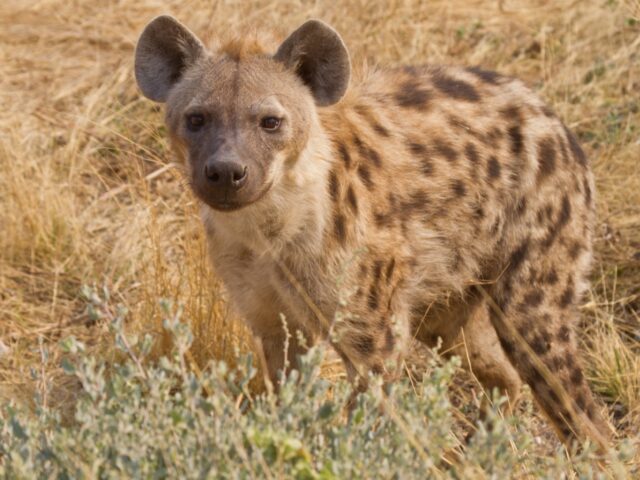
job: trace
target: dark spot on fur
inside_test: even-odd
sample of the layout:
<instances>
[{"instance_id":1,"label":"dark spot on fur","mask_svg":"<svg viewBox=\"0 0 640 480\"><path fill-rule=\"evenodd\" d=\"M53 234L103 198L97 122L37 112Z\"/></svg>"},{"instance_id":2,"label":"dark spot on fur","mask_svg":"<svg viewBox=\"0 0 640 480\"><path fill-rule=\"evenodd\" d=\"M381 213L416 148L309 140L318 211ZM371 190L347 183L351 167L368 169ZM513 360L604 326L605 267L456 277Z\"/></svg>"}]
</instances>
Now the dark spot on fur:
<instances>
[{"instance_id":1,"label":"dark spot on fur","mask_svg":"<svg viewBox=\"0 0 640 480\"><path fill-rule=\"evenodd\" d=\"M543 282L552 285L557 283L558 281L558 276L555 268L551 268L551 269L543 279Z\"/></svg>"},{"instance_id":2,"label":"dark spot on fur","mask_svg":"<svg viewBox=\"0 0 640 480\"><path fill-rule=\"evenodd\" d=\"M529 244L529 239L526 239L517 249L513 251L509 258L509 264L505 272L507 278L511 277L517 273L521 267L525 260L528 254Z\"/></svg>"},{"instance_id":3,"label":"dark spot on fur","mask_svg":"<svg viewBox=\"0 0 640 480\"><path fill-rule=\"evenodd\" d=\"M267 238L272 239L276 238L281 232L284 226L281 222L273 218L268 218L262 226L263 233Z\"/></svg>"},{"instance_id":4,"label":"dark spot on fur","mask_svg":"<svg viewBox=\"0 0 640 480\"><path fill-rule=\"evenodd\" d=\"M329 175L329 192L332 199L332 200L336 201L338 199L339 193L339 184L336 172L335 171L331 171Z\"/></svg>"},{"instance_id":5,"label":"dark spot on fur","mask_svg":"<svg viewBox=\"0 0 640 480\"><path fill-rule=\"evenodd\" d=\"M550 345L546 342L544 340L540 335L536 335L530 345L536 354L541 355L545 354L550 348Z\"/></svg>"},{"instance_id":6,"label":"dark spot on fur","mask_svg":"<svg viewBox=\"0 0 640 480\"><path fill-rule=\"evenodd\" d=\"M467 143L465 147L465 155L466 157L473 166L477 166L479 162L479 155L477 149L475 145L471 143Z\"/></svg>"},{"instance_id":7,"label":"dark spot on fur","mask_svg":"<svg viewBox=\"0 0 640 480\"><path fill-rule=\"evenodd\" d=\"M346 240L346 235L345 218L343 214L337 213L334 218L334 230L336 238L341 244L344 244Z\"/></svg>"},{"instance_id":8,"label":"dark spot on fur","mask_svg":"<svg viewBox=\"0 0 640 480\"><path fill-rule=\"evenodd\" d=\"M400 207L399 212L396 212L401 216L406 216L410 214L415 210L424 210L429 201L427 194L424 190L418 190L411 193L409 199L401 203Z\"/></svg>"},{"instance_id":9,"label":"dark spot on fur","mask_svg":"<svg viewBox=\"0 0 640 480\"><path fill-rule=\"evenodd\" d=\"M583 185L585 193L585 202L587 206L591 205L592 198L592 194L590 186L587 178L585 176L583 183Z\"/></svg>"},{"instance_id":10,"label":"dark spot on fur","mask_svg":"<svg viewBox=\"0 0 640 480\"><path fill-rule=\"evenodd\" d=\"M568 343L570 340L570 336L571 332L569 328L565 325L562 325L558 331L557 336L558 340L564 343Z\"/></svg>"},{"instance_id":11,"label":"dark spot on fur","mask_svg":"<svg viewBox=\"0 0 640 480\"><path fill-rule=\"evenodd\" d=\"M557 372L561 371L564 365L564 361L562 357L560 356L555 356L548 360L548 365L552 371L553 372Z\"/></svg>"},{"instance_id":12,"label":"dark spot on fur","mask_svg":"<svg viewBox=\"0 0 640 480\"><path fill-rule=\"evenodd\" d=\"M520 126L511 126L507 132L510 140L511 146L511 151L515 156L519 156L522 152L524 144L523 141L523 137L521 131Z\"/></svg>"},{"instance_id":13,"label":"dark spot on fur","mask_svg":"<svg viewBox=\"0 0 640 480\"><path fill-rule=\"evenodd\" d=\"M387 267L385 274L386 279L389 280L393 274L395 267L396 263L395 258L392 258Z\"/></svg>"},{"instance_id":14,"label":"dark spot on fur","mask_svg":"<svg viewBox=\"0 0 640 480\"><path fill-rule=\"evenodd\" d=\"M499 80L503 77L496 72L482 69L483 68L477 67L473 67L467 68L467 71L473 74L485 83L493 85L499 85Z\"/></svg>"},{"instance_id":15,"label":"dark spot on fur","mask_svg":"<svg viewBox=\"0 0 640 480\"><path fill-rule=\"evenodd\" d=\"M527 383L532 387L534 391L539 390L540 386L545 384L544 379L540 373L535 367L531 366L531 368L525 372L525 376Z\"/></svg>"},{"instance_id":16,"label":"dark spot on fur","mask_svg":"<svg viewBox=\"0 0 640 480\"><path fill-rule=\"evenodd\" d=\"M349 153L346 147L343 143L340 143L338 147L339 149L340 156L345 164L346 168L350 168L351 164L351 158Z\"/></svg>"},{"instance_id":17,"label":"dark spot on fur","mask_svg":"<svg viewBox=\"0 0 640 480\"><path fill-rule=\"evenodd\" d=\"M557 394L553 388L549 385L547 387L547 395L551 400L552 404L556 404L560 403L560 400Z\"/></svg>"},{"instance_id":18,"label":"dark spot on fur","mask_svg":"<svg viewBox=\"0 0 640 480\"><path fill-rule=\"evenodd\" d=\"M573 283L571 280L563 292L559 300L559 304L560 308L564 309L568 307L573 301L574 297L574 288Z\"/></svg>"},{"instance_id":19,"label":"dark spot on fur","mask_svg":"<svg viewBox=\"0 0 640 480\"><path fill-rule=\"evenodd\" d=\"M377 167L380 167L382 163L379 153L375 150L368 146L364 144L360 138L356 134L353 139L354 145L356 146L361 157L368 161L372 163Z\"/></svg>"},{"instance_id":20,"label":"dark spot on fur","mask_svg":"<svg viewBox=\"0 0 640 480\"><path fill-rule=\"evenodd\" d=\"M429 176L433 174L433 164L430 159L425 156L421 160L420 168L422 173L426 176Z\"/></svg>"},{"instance_id":21,"label":"dark spot on fur","mask_svg":"<svg viewBox=\"0 0 640 480\"><path fill-rule=\"evenodd\" d=\"M565 364L568 369L569 369L573 366L574 362L574 358L572 354L571 353L567 353L565 357Z\"/></svg>"},{"instance_id":22,"label":"dark spot on fur","mask_svg":"<svg viewBox=\"0 0 640 480\"><path fill-rule=\"evenodd\" d=\"M453 180L451 184L451 189L453 193L456 197L463 197L466 193L466 188L464 184L461 180Z\"/></svg>"},{"instance_id":23,"label":"dark spot on fur","mask_svg":"<svg viewBox=\"0 0 640 480\"><path fill-rule=\"evenodd\" d=\"M532 291L526 294L524 298L524 302L526 306L532 308L536 307L540 305L544 297L543 293L537 289L536 291Z\"/></svg>"},{"instance_id":24,"label":"dark spot on fur","mask_svg":"<svg viewBox=\"0 0 640 480\"><path fill-rule=\"evenodd\" d=\"M411 108L421 110L427 107L432 94L418 81L414 80L410 80L403 83L400 88L395 94L395 98L399 106L407 108Z\"/></svg>"},{"instance_id":25,"label":"dark spot on fur","mask_svg":"<svg viewBox=\"0 0 640 480\"><path fill-rule=\"evenodd\" d=\"M357 113L365 118L367 118L370 114L370 110L368 106L363 104L356 104L353 108Z\"/></svg>"},{"instance_id":26,"label":"dark spot on fur","mask_svg":"<svg viewBox=\"0 0 640 480\"><path fill-rule=\"evenodd\" d=\"M562 201L562 205L559 218L558 219L558 223L561 227L567 224L571 216L571 206L567 194L565 194Z\"/></svg>"},{"instance_id":27,"label":"dark spot on fur","mask_svg":"<svg viewBox=\"0 0 640 480\"><path fill-rule=\"evenodd\" d=\"M454 162L457 158L457 152L453 149L451 145L444 141L440 139L436 139L434 142L434 148L436 153L446 159L450 162Z\"/></svg>"},{"instance_id":28,"label":"dark spot on fur","mask_svg":"<svg viewBox=\"0 0 640 480\"><path fill-rule=\"evenodd\" d=\"M500 336L499 338L499 342L501 346L504 351L508 356L512 356L515 352L515 347L512 342Z\"/></svg>"},{"instance_id":29,"label":"dark spot on fur","mask_svg":"<svg viewBox=\"0 0 640 480\"><path fill-rule=\"evenodd\" d=\"M358 175L365 186L368 190L372 190L374 188L374 184L371 178L371 174L369 168L363 164L359 164L357 170Z\"/></svg>"},{"instance_id":30,"label":"dark spot on fur","mask_svg":"<svg viewBox=\"0 0 640 480\"><path fill-rule=\"evenodd\" d=\"M374 282L375 283L371 285L369 292L368 299L368 305L369 309L373 311L377 309L379 304L378 292L378 288L376 283Z\"/></svg>"},{"instance_id":31,"label":"dark spot on fur","mask_svg":"<svg viewBox=\"0 0 640 480\"><path fill-rule=\"evenodd\" d=\"M451 127L455 128L460 130L466 134L469 134L475 137L479 135L469 124L469 123L459 117L455 115L447 115L447 121Z\"/></svg>"},{"instance_id":32,"label":"dark spot on fur","mask_svg":"<svg viewBox=\"0 0 640 480\"><path fill-rule=\"evenodd\" d=\"M546 205L545 210L545 215L547 220L550 221L552 220L553 212L553 207L550 203Z\"/></svg>"},{"instance_id":33,"label":"dark spot on fur","mask_svg":"<svg viewBox=\"0 0 640 480\"><path fill-rule=\"evenodd\" d=\"M473 208L473 214L474 218L478 220L482 220L484 218L485 214L483 207L478 203L476 203Z\"/></svg>"},{"instance_id":34,"label":"dark spot on fur","mask_svg":"<svg viewBox=\"0 0 640 480\"><path fill-rule=\"evenodd\" d=\"M423 155L426 153L426 149L425 145L422 144L417 142L413 142L409 141L408 143L407 141L407 146L412 154L417 155Z\"/></svg>"},{"instance_id":35,"label":"dark spot on fur","mask_svg":"<svg viewBox=\"0 0 640 480\"><path fill-rule=\"evenodd\" d=\"M429 153L427 148L424 144L414 141L407 141L406 143L407 147L412 154L420 159L420 167L423 174L430 176L433 172L433 163L429 157Z\"/></svg>"},{"instance_id":36,"label":"dark spot on fur","mask_svg":"<svg viewBox=\"0 0 640 480\"><path fill-rule=\"evenodd\" d=\"M503 134L502 130L499 127L495 126L491 128L487 134L487 140L486 138L488 144L495 147L495 144L502 138Z\"/></svg>"},{"instance_id":37,"label":"dark spot on fur","mask_svg":"<svg viewBox=\"0 0 640 480\"><path fill-rule=\"evenodd\" d=\"M439 72L438 73L434 73L433 78L434 85L439 91L448 96L455 99L471 102L477 102L480 100L480 96L474 86L464 81L453 78Z\"/></svg>"},{"instance_id":38,"label":"dark spot on fur","mask_svg":"<svg viewBox=\"0 0 640 480\"><path fill-rule=\"evenodd\" d=\"M499 232L502 225L502 221L501 221L500 217L497 217L490 227L490 233L495 236Z\"/></svg>"},{"instance_id":39,"label":"dark spot on fur","mask_svg":"<svg viewBox=\"0 0 640 480\"><path fill-rule=\"evenodd\" d=\"M578 368L577 368L572 371L570 378L571 382L575 385L579 385L583 383L584 377L582 371Z\"/></svg>"},{"instance_id":40,"label":"dark spot on fur","mask_svg":"<svg viewBox=\"0 0 640 480\"><path fill-rule=\"evenodd\" d=\"M392 223L392 218L388 215L382 212L376 211L378 212L374 212L374 221L376 225L378 228L387 227Z\"/></svg>"},{"instance_id":41,"label":"dark spot on fur","mask_svg":"<svg viewBox=\"0 0 640 480\"><path fill-rule=\"evenodd\" d=\"M353 213L357 213L358 209L358 204L356 196L352 186L350 184L347 190L347 201Z\"/></svg>"},{"instance_id":42,"label":"dark spot on fur","mask_svg":"<svg viewBox=\"0 0 640 480\"><path fill-rule=\"evenodd\" d=\"M520 109L516 106L511 106L501 109L500 112L501 116L506 120L512 122L519 123L521 120L521 114Z\"/></svg>"},{"instance_id":43,"label":"dark spot on fur","mask_svg":"<svg viewBox=\"0 0 640 480\"><path fill-rule=\"evenodd\" d=\"M389 131L384 127L380 124L376 122L372 122L372 128L373 128L375 132L384 137L389 137L390 135Z\"/></svg>"},{"instance_id":44,"label":"dark spot on fur","mask_svg":"<svg viewBox=\"0 0 640 480\"><path fill-rule=\"evenodd\" d=\"M238 253L238 260L243 263L251 263L253 260L255 256L252 250L243 247Z\"/></svg>"},{"instance_id":45,"label":"dark spot on fur","mask_svg":"<svg viewBox=\"0 0 640 480\"><path fill-rule=\"evenodd\" d=\"M373 352L374 348L374 341L372 337L368 335L357 335L353 340L353 345L356 350L360 353L364 355L369 355Z\"/></svg>"},{"instance_id":46,"label":"dark spot on fur","mask_svg":"<svg viewBox=\"0 0 640 480\"><path fill-rule=\"evenodd\" d=\"M515 213L516 217L520 217L525 213L527 206L527 201L525 197L522 197L517 200L515 207Z\"/></svg>"},{"instance_id":47,"label":"dark spot on fur","mask_svg":"<svg viewBox=\"0 0 640 480\"><path fill-rule=\"evenodd\" d=\"M579 163L582 167L586 167L587 163L586 157L575 136L565 125L564 127L565 132L569 142L569 146L575 161Z\"/></svg>"},{"instance_id":48,"label":"dark spot on fur","mask_svg":"<svg viewBox=\"0 0 640 480\"><path fill-rule=\"evenodd\" d=\"M389 131L385 127L380 124L372 114L370 109L364 105L356 105L354 108L358 114L360 114L369 124L375 132L384 137L389 137L390 135Z\"/></svg>"},{"instance_id":49,"label":"dark spot on fur","mask_svg":"<svg viewBox=\"0 0 640 480\"><path fill-rule=\"evenodd\" d=\"M554 112L548 106L544 105L541 107L541 111L543 114L544 115L549 118L554 118L555 116Z\"/></svg>"},{"instance_id":50,"label":"dark spot on fur","mask_svg":"<svg viewBox=\"0 0 640 480\"><path fill-rule=\"evenodd\" d=\"M537 178L538 182L540 182L553 173L556 167L556 151L553 144L553 141L549 136L538 143L538 158L539 166Z\"/></svg>"},{"instance_id":51,"label":"dark spot on fur","mask_svg":"<svg viewBox=\"0 0 640 480\"><path fill-rule=\"evenodd\" d=\"M382 270L383 262L379 260L378 260L374 262L373 271L373 278L374 282L377 282L380 278L380 277Z\"/></svg>"},{"instance_id":52,"label":"dark spot on fur","mask_svg":"<svg viewBox=\"0 0 640 480\"><path fill-rule=\"evenodd\" d=\"M571 217L571 207L568 195L565 193L563 197L561 209L556 222L551 227L548 234L541 243L542 250L546 251L552 246L563 227L567 224Z\"/></svg>"},{"instance_id":53,"label":"dark spot on fur","mask_svg":"<svg viewBox=\"0 0 640 480\"><path fill-rule=\"evenodd\" d=\"M501 169L500 163L498 161L495 156L491 156L488 161L487 166L487 173L489 182L490 182L500 177Z\"/></svg>"},{"instance_id":54,"label":"dark spot on fur","mask_svg":"<svg viewBox=\"0 0 640 480\"><path fill-rule=\"evenodd\" d=\"M583 393L581 391L577 396L575 400L577 407L581 410L585 410L586 405L586 401Z\"/></svg>"},{"instance_id":55,"label":"dark spot on fur","mask_svg":"<svg viewBox=\"0 0 640 480\"><path fill-rule=\"evenodd\" d=\"M584 247L582 243L578 241L574 241L568 251L569 257L573 260L575 261L577 259Z\"/></svg>"}]
</instances>

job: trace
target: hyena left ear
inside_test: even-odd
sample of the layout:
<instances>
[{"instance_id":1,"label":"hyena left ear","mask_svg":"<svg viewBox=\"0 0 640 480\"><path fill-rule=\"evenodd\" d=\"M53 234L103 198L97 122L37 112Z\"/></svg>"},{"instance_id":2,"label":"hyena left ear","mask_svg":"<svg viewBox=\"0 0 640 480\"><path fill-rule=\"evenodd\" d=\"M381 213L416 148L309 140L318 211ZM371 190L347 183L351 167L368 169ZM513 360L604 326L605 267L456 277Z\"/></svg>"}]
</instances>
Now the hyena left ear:
<instances>
[{"instance_id":1,"label":"hyena left ear","mask_svg":"<svg viewBox=\"0 0 640 480\"><path fill-rule=\"evenodd\" d=\"M339 34L332 28L320 20L309 20L292 33L282 44L274 56L275 60L282 62L289 68L293 69L296 73L311 90L317 105L326 106L334 104L342 98L346 91L349 83L351 68L349 54L345 45Z\"/></svg>"}]
</instances>

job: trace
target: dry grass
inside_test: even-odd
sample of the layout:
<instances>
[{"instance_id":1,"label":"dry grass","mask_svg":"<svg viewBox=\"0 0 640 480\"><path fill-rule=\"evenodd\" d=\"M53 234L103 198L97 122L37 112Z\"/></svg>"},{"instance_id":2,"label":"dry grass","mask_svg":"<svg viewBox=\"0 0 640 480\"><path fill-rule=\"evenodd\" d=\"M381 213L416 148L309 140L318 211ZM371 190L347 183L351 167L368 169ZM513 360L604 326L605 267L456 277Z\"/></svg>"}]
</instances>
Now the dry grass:
<instances>
[{"instance_id":1,"label":"dry grass","mask_svg":"<svg viewBox=\"0 0 640 480\"><path fill-rule=\"evenodd\" d=\"M72 334L82 338L103 355L110 355L103 341L107 324L88 315L80 286L87 284L107 288L114 302L127 306L129 329L160 331L162 316L158 299L169 298L182 305L198 339L191 353L199 364L212 357L233 358L234 347L248 348L245 331L228 317L223 297L206 262L203 237L193 199L186 191L167 147L160 111L139 96L132 75L132 53L137 36L150 17L167 12L175 15L201 35L213 37L256 27L286 32L311 16L325 19L342 32L357 61L390 64L432 62L478 64L523 78L544 97L579 135L593 163L599 191L599 220L593 288L583 307L582 335L591 380L606 401L620 436L640 436L640 83L640 3L636 0L531 1L401 0L373 3L365 0L307 1L230 1L122 0L118 1L4 0L0 8L0 243L0 396L28 399L43 385L30 379L30 367L42 370L55 387L51 402L65 404L76 390L64 381L56 366L59 362L58 339ZM547 437L547 426L532 417L532 427ZM50 358L43 362L43 347L49 348Z\"/></svg>"}]
</instances>

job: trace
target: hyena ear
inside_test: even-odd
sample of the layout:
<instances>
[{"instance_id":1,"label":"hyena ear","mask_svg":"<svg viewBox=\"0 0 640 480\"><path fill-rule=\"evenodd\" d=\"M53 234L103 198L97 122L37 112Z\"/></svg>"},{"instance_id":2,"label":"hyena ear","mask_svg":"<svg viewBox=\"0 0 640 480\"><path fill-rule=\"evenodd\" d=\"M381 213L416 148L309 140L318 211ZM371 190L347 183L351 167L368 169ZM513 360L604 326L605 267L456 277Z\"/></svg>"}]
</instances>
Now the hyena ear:
<instances>
[{"instance_id":1,"label":"hyena ear","mask_svg":"<svg viewBox=\"0 0 640 480\"><path fill-rule=\"evenodd\" d=\"M204 46L196 36L174 18L166 15L157 17L148 24L143 31L138 41L135 52L135 76L139 87L144 95L150 99L159 102L166 101L169 91L180 79L185 70L195 62L205 51Z\"/></svg>"},{"instance_id":2,"label":"hyena ear","mask_svg":"<svg viewBox=\"0 0 640 480\"><path fill-rule=\"evenodd\" d=\"M349 83L351 68L349 54L343 41L337 32L327 24L318 20L309 20L292 33L282 44L276 53L274 58L294 70L307 86L311 89L317 105L322 106L332 105L340 100L346 91Z\"/></svg>"}]
</instances>

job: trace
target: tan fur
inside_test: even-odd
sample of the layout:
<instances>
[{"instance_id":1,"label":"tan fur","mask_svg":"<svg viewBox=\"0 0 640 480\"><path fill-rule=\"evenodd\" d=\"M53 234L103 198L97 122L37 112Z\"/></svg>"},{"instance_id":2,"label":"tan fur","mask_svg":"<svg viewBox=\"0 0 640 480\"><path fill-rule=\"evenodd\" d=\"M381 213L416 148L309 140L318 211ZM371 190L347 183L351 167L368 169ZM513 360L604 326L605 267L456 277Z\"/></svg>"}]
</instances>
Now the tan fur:
<instances>
[{"instance_id":1,"label":"tan fur","mask_svg":"<svg viewBox=\"0 0 640 480\"><path fill-rule=\"evenodd\" d=\"M373 371L393 380L412 335L433 346L441 336L446 348L462 355L468 368L489 388L498 387L515 399L522 379L530 384L538 402L565 439L581 431L525 352L509 332L497 328L500 312L563 384L578 410L606 436L607 428L596 407L580 367L574 330L578 303L588 283L594 210L594 183L588 164L574 137L538 97L517 80L476 69L452 67L414 67L372 70L353 80L345 97L335 105L318 109L294 72L285 71L262 54L252 56L249 49L235 45L232 52L213 53L189 69L169 97L167 119L174 142L193 168L195 149L180 130L181 115L196 98L199 105L234 116L269 95L275 96L299 129L274 148L256 138L249 124L225 125L225 138L243 137L246 151L270 149L261 164L264 172L256 191L266 184L270 189L257 200L246 200L240 209L225 212L208 205L205 193L202 216L210 243L211 258L236 307L261 340L273 381L283 366L285 333L279 315L284 314L291 330L302 329L309 343L327 338L341 354L351 375ZM489 308L477 285L493 298L501 312ZM304 349L294 341L286 354L290 360Z\"/></svg>"}]
</instances>

